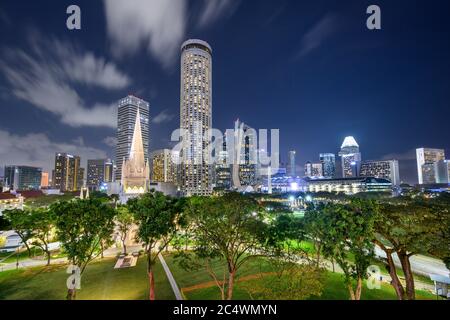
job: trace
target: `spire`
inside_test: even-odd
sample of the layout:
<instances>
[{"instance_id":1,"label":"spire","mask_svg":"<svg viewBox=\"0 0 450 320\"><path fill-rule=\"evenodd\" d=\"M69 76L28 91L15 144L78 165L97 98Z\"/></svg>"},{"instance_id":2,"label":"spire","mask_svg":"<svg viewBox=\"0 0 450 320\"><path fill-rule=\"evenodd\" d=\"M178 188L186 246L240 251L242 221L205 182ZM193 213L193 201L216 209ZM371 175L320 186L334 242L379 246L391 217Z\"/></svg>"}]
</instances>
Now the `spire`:
<instances>
[{"instance_id":1,"label":"spire","mask_svg":"<svg viewBox=\"0 0 450 320\"><path fill-rule=\"evenodd\" d=\"M134 125L134 130L132 142L130 152L130 160L135 161L137 161L137 163L144 163L144 148L143 144L141 126L140 121L140 117L139 106L137 109L135 127Z\"/></svg>"}]
</instances>

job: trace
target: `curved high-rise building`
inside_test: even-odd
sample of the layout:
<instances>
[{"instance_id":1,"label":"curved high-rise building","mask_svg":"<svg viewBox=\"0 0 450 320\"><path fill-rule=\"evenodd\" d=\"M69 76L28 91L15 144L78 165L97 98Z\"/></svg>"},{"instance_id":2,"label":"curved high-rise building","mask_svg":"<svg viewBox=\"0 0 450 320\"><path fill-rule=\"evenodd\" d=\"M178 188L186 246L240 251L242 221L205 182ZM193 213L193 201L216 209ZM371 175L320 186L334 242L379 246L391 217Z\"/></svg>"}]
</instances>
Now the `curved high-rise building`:
<instances>
[{"instance_id":1,"label":"curved high-rise building","mask_svg":"<svg viewBox=\"0 0 450 320\"><path fill-rule=\"evenodd\" d=\"M207 147L208 139L204 139L205 132L212 128L212 48L208 43L202 40L194 39L190 39L183 43L181 47L181 73L180 108L180 128L187 134L186 141L184 138L180 156L182 161L181 166L181 189L184 195L209 195L212 190L211 168L203 152Z\"/></svg>"}]
</instances>

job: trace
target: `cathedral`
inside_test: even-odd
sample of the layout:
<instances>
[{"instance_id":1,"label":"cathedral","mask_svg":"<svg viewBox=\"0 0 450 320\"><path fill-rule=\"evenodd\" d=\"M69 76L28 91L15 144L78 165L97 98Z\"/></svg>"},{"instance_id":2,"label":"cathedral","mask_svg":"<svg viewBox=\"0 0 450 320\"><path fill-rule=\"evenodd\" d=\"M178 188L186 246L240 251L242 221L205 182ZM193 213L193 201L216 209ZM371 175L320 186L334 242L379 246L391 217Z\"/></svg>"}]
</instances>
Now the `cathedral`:
<instances>
[{"instance_id":1,"label":"cathedral","mask_svg":"<svg viewBox=\"0 0 450 320\"><path fill-rule=\"evenodd\" d=\"M121 201L126 202L129 198L134 197L147 192L148 190L150 172L148 159L145 159L144 152L144 148L141 129L139 108L138 107L132 142L128 159L123 159L121 179Z\"/></svg>"}]
</instances>

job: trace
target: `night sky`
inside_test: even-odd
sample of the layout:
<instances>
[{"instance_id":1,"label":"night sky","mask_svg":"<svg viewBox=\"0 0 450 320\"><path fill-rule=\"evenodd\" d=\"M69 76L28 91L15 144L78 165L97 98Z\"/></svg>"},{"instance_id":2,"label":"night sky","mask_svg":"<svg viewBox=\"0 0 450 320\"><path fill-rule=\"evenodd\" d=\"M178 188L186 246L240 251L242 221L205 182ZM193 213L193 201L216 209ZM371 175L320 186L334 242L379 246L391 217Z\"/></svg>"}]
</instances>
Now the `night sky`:
<instances>
[{"instance_id":1,"label":"night sky","mask_svg":"<svg viewBox=\"0 0 450 320\"><path fill-rule=\"evenodd\" d=\"M221 130L232 127L237 118L257 129L280 129L281 161L287 161L287 151L296 149L299 168L307 161L318 161L320 151L337 153L345 136L353 135L359 144L363 160L400 159L400 174L403 181L416 184L415 147L444 148L450 159L449 127L450 111L450 2L445 0L422 1L338 1L184 0L36 1L0 0L0 166L11 164L39 165L51 170L55 151L80 154L84 163L89 158L114 157L116 100L132 93L150 102L151 126L150 150L169 147L170 133L179 126L180 44L189 37L207 40L213 48L213 126ZM380 5L382 14L382 30L371 31L366 28L366 8L372 4ZM80 5L82 30L66 29L66 7L72 4Z\"/></svg>"}]
</instances>

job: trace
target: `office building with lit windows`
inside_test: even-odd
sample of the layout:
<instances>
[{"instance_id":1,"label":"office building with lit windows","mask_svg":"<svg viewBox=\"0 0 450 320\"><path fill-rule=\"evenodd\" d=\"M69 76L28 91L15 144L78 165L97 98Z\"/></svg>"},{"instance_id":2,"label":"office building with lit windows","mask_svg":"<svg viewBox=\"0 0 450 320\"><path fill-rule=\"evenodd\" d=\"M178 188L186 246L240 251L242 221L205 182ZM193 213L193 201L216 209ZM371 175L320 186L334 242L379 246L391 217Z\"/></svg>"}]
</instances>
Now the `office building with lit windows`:
<instances>
[{"instance_id":1,"label":"office building with lit windows","mask_svg":"<svg viewBox=\"0 0 450 320\"><path fill-rule=\"evenodd\" d=\"M177 167L172 158L172 151L168 149L160 149L162 150L157 150L151 153L151 182L163 182L177 184Z\"/></svg>"},{"instance_id":2,"label":"office building with lit windows","mask_svg":"<svg viewBox=\"0 0 450 320\"><path fill-rule=\"evenodd\" d=\"M450 160L440 160L434 164L435 166L436 179L436 183L441 184L450 183Z\"/></svg>"},{"instance_id":3,"label":"office building with lit windows","mask_svg":"<svg viewBox=\"0 0 450 320\"><path fill-rule=\"evenodd\" d=\"M359 146L353 136L349 136L344 139L339 155L341 157L342 173L343 178L352 177L356 177L359 175L361 162L361 154L359 148Z\"/></svg>"},{"instance_id":4,"label":"office building with lit windows","mask_svg":"<svg viewBox=\"0 0 450 320\"><path fill-rule=\"evenodd\" d=\"M92 159L87 161L87 181L86 185L89 189L94 190L98 190L104 183L108 183L113 181L113 162L109 159Z\"/></svg>"},{"instance_id":5,"label":"office building with lit windows","mask_svg":"<svg viewBox=\"0 0 450 320\"><path fill-rule=\"evenodd\" d=\"M139 109L142 140L144 148L144 159L148 159L149 142L150 132L150 120L149 116L150 106L148 102L132 95L128 95L128 96L118 101L117 128L116 162L115 160L116 167L115 176L115 181L121 181L122 167L124 161L129 160L134 131L136 120L137 110Z\"/></svg>"},{"instance_id":6,"label":"office building with lit windows","mask_svg":"<svg viewBox=\"0 0 450 320\"><path fill-rule=\"evenodd\" d=\"M445 152L443 149L423 148L417 148L416 151L417 166L418 174L418 180L419 184L429 184L436 183L436 174L434 171L434 163L439 162L437 161L445 160Z\"/></svg>"},{"instance_id":7,"label":"office building with lit windows","mask_svg":"<svg viewBox=\"0 0 450 320\"><path fill-rule=\"evenodd\" d=\"M320 156L320 162L322 163L323 175L324 178L328 178L330 179L335 177L336 173L336 163L335 154L331 153L321 153Z\"/></svg>"},{"instance_id":8,"label":"office building with lit windows","mask_svg":"<svg viewBox=\"0 0 450 320\"><path fill-rule=\"evenodd\" d=\"M392 182L393 185L400 185L399 169L398 160L383 160L381 161L364 161L361 163L360 176L363 177L369 177L382 178L387 179Z\"/></svg>"},{"instance_id":9,"label":"office building with lit windows","mask_svg":"<svg viewBox=\"0 0 450 320\"><path fill-rule=\"evenodd\" d=\"M79 191L83 187L84 179L84 168L81 168L81 160L79 156L76 156L65 153L55 153L55 162L54 175L52 179L54 188L59 190L63 192L68 191Z\"/></svg>"},{"instance_id":10,"label":"office building with lit windows","mask_svg":"<svg viewBox=\"0 0 450 320\"><path fill-rule=\"evenodd\" d=\"M211 165L205 156L204 151L208 145L208 139L204 139L206 132L212 128L212 48L207 42L196 39L192 39L182 43L181 49L180 127L182 134L186 135L183 141L180 157L181 163L180 167L181 171L180 175L181 179L180 187L183 194L187 196L194 195L210 195L212 191L212 178Z\"/></svg>"},{"instance_id":11,"label":"office building with lit windows","mask_svg":"<svg viewBox=\"0 0 450 320\"><path fill-rule=\"evenodd\" d=\"M30 166L10 165L12 166L5 166L4 173L4 186L5 186L13 190L19 190L23 191L28 190L39 190L41 185L42 173L42 168L34 167Z\"/></svg>"}]
</instances>

